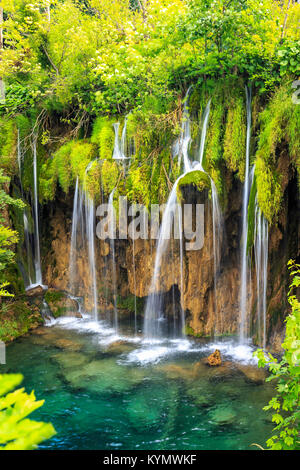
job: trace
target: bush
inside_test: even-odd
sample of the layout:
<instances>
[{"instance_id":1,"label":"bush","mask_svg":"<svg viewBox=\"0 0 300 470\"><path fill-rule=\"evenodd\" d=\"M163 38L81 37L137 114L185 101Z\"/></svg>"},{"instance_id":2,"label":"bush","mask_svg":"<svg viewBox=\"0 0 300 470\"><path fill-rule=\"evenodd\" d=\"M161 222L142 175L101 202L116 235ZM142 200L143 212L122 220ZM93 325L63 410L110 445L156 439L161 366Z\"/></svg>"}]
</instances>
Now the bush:
<instances>
[{"instance_id":1,"label":"bush","mask_svg":"<svg viewBox=\"0 0 300 470\"><path fill-rule=\"evenodd\" d=\"M262 409L267 410L273 409L275 412L273 415L272 420L276 425L274 429L276 432L267 442L267 446L274 450L293 450L300 449L300 442L299 438L300 426L300 412L299 408L300 390L300 303L293 291L300 287L300 265L290 260L288 264L292 272L293 278L288 295L288 300L291 306L292 310L286 319L286 331L284 343L282 345L284 349L284 353L280 362L270 354L266 354L262 349L255 351L255 356L259 359L258 366L263 367L268 366L271 374L266 381L277 380L277 395L270 400L268 405Z\"/></svg>"}]
</instances>

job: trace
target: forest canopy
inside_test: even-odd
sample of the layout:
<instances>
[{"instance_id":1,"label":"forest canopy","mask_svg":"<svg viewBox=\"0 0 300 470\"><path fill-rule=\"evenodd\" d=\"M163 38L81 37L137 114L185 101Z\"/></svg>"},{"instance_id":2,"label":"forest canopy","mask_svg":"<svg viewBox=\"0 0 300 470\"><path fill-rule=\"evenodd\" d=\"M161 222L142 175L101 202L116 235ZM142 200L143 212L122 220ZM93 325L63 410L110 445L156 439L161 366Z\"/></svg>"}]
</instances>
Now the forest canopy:
<instances>
[{"instance_id":1,"label":"forest canopy","mask_svg":"<svg viewBox=\"0 0 300 470\"><path fill-rule=\"evenodd\" d=\"M271 91L285 76L298 77L300 70L300 5L294 1L256 0L118 0L52 1L2 0L3 9L0 74L5 84L6 101L1 103L0 112L14 115L31 107L65 114L65 119L76 123L84 121L87 115L127 113L133 109L150 108L163 113L189 83L199 84L205 80L209 87L210 80L239 75L252 82L261 94Z\"/></svg>"}]
</instances>

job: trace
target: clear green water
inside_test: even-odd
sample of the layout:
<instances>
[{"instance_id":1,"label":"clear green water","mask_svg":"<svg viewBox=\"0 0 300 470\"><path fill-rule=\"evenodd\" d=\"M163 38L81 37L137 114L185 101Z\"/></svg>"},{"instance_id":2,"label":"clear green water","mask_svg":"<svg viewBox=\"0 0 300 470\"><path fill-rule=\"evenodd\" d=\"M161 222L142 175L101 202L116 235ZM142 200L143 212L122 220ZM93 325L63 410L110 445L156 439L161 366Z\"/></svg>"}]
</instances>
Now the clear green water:
<instances>
[{"instance_id":1,"label":"clear green water","mask_svg":"<svg viewBox=\"0 0 300 470\"><path fill-rule=\"evenodd\" d=\"M171 450L250 449L253 442L264 445L272 429L271 421L261 409L271 397L273 391L268 384L258 384L248 379L234 361L222 368L209 368L200 362L201 358L208 355L216 346L198 342L148 346L137 343L123 343L114 348L108 345L110 337L104 335L110 331L94 333L57 325L43 329L41 334L34 334L9 345L7 349L7 364L0 367L0 372L21 372L25 377L24 384L28 392L34 389L38 399L45 399L45 405L31 416L38 420L51 421L57 430L57 435L39 447L43 449L78 449ZM226 361L228 351L225 347L223 356ZM165 354L167 346L171 348L171 354Z\"/></svg>"}]
</instances>

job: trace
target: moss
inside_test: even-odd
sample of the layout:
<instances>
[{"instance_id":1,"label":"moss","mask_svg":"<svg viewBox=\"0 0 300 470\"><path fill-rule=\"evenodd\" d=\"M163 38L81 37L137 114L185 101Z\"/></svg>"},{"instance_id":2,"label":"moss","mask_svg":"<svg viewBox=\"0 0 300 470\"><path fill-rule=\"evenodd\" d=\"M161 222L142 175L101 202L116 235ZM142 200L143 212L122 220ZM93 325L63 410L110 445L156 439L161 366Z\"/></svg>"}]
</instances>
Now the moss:
<instances>
[{"instance_id":1,"label":"moss","mask_svg":"<svg viewBox=\"0 0 300 470\"><path fill-rule=\"evenodd\" d=\"M116 186L119 179L120 169L116 161L110 160L105 160L101 162L100 170L101 178L101 184L103 191L103 193L107 198L111 192Z\"/></svg>"},{"instance_id":2,"label":"moss","mask_svg":"<svg viewBox=\"0 0 300 470\"><path fill-rule=\"evenodd\" d=\"M115 136L113 126L113 121L105 117L98 117L94 122L92 134L91 138L91 142L97 144L100 159L111 159L113 154L114 142Z\"/></svg>"},{"instance_id":3,"label":"moss","mask_svg":"<svg viewBox=\"0 0 300 470\"><path fill-rule=\"evenodd\" d=\"M188 173L178 181L177 194L179 201L181 198L181 192L180 188L184 186L192 185L196 187L200 192L204 190L205 189L210 189L211 185L210 179L208 175L202 171L196 170Z\"/></svg>"},{"instance_id":4,"label":"moss","mask_svg":"<svg viewBox=\"0 0 300 470\"><path fill-rule=\"evenodd\" d=\"M60 291L56 291L52 290L50 291L48 290L45 294L44 298L47 303L58 302L62 300L65 296L65 294L64 293Z\"/></svg>"},{"instance_id":5,"label":"moss","mask_svg":"<svg viewBox=\"0 0 300 470\"><path fill-rule=\"evenodd\" d=\"M262 158L258 157L256 161L256 166L255 171L257 186L257 194L258 204L264 215L270 224L273 224L277 220L280 209L283 196L281 189L281 176L274 166L275 165L268 165Z\"/></svg>"},{"instance_id":6,"label":"moss","mask_svg":"<svg viewBox=\"0 0 300 470\"><path fill-rule=\"evenodd\" d=\"M299 106L295 106L291 98L290 83L285 83L276 91L266 107L259 117L261 127L259 135L258 148L256 154L256 167L257 189L258 202L261 209L270 224L276 222L281 206L283 196L282 181L280 171L277 165L278 161L278 156L283 146L287 147L291 163L297 169L298 175L298 182L300 186L300 161L299 157L300 147L300 113Z\"/></svg>"},{"instance_id":7,"label":"moss","mask_svg":"<svg viewBox=\"0 0 300 470\"><path fill-rule=\"evenodd\" d=\"M151 202L150 187L150 183L151 167L145 163L142 165L138 166L136 161L130 168L126 182L126 192L129 200L136 203L144 204L147 208Z\"/></svg>"},{"instance_id":8,"label":"moss","mask_svg":"<svg viewBox=\"0 0 300 470\"><path fill-rule=\"evenodd\" d=\"M59 183L65 193L68 193L69 189L71 185L72 175L72 171L70 157L72 149L73 143L72 141L61 146L55 153L53 158L52 169L54 174L56 174Z\"/></svg>"},{"instance_id":9,"label":"moss","mask_svg":"<svg viewBox=\"0 0 300 470\"><path fill-rule=\"evenodd\" d=\"M238 176L241 181L244 181L245 169L246 138L246 109L244 99L241 97L235 97L230 99L225 127L224 144L224 159L227 165L233 172L237 172Z\"/></svg>"},{"instance_id":10,"label":"moss","mask_svg":"<svg viewBox=\"0 0 300 470\"><path fill-rule=\"evenodd\" d=\"M201 333L195 333L194 329L189 325L185 325L185 334L188 336L199 337L197 338L203 337L203 334Z\"/></svg>"},{"instance_id":11,"label":"moss","mask_svg":"<svg viewBox=\"0 0 300 470\"><path fill-rule=\"evenodd\" d=\"M141 312L143 309L144 302L142 298L136 297L132 294L131 294L124 298L123 298L119 296L117 298L117 306L119 309L123 309L129 311L127 312L134 313L135 311L135 304L137 312Z\"/></svg>"}]
</instances>

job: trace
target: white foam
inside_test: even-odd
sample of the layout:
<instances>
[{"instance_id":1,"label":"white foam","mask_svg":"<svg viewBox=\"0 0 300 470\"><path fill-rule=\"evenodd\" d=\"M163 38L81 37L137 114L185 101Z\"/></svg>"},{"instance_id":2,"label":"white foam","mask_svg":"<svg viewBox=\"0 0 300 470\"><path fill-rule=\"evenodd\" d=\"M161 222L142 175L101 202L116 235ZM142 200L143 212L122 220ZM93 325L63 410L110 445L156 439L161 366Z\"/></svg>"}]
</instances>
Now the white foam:
<instances>
[{"instance_id":1,"label":"white foam","mask_svg":"<svg viewBox=\"0 0 300 470\"><path fill-rule=\"evenodd\" d=\"M142 364L155 363L159 361L164 356L170 352L169 348L165 346L156 346L158 347L136 349L128 354L127 358L121 362L132 363L137 363Z\"/></svg>"},{"instance_id":2,"label":"white foam","mask_svg":"<svg viewBox=\"0 0 300 470\"><path fill-rule=\"evenodd\" d=\"M221 341L209 343L201 350L209 352L207 353L214 352L217 348L221 352L224 357L234 361L246 364L257 364L257 358L253 357L253 353L255 349L250 342L241 344L231 340L226 341Z\"/></svg>"}]
</instances>

